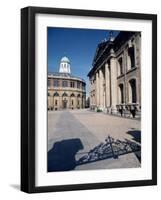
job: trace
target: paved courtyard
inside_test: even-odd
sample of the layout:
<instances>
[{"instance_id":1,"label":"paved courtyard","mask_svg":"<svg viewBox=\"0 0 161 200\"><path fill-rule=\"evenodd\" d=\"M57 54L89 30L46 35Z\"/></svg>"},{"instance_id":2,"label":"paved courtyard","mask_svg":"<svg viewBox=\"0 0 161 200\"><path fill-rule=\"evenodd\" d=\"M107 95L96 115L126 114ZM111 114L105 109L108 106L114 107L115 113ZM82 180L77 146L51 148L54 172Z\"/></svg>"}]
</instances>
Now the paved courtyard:
<instances>
[{"instance_id":1,"label":"paved courtyard","mask_svg":"<svg viewBox=\"0 0 161 200\"><path fill-rule=\"evenodd\" d=\"M48 111L48 171L80 170L97 169L126 168L137 167L141 167L140 159L141 152L132 152L121 155L116 158L110 157L106 159L102 159L87 163L79 165L77 161L81 158L89 153L93 149L101 143L105 143L105 140L109 135L112 139L124 142L125 141L129 141L133 142L137 145L141 146L141 123L139 120L123 118L105 114L93 112L85 109L83 110L74 110L52 111Z\"/></svg>"}]
</instances>

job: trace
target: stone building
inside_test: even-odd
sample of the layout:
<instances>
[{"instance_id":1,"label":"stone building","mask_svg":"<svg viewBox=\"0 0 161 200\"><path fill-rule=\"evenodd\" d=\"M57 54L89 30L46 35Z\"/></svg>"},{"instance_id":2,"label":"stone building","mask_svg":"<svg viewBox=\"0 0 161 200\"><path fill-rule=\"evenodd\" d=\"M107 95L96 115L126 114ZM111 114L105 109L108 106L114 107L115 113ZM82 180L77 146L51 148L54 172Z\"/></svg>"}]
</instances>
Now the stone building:
<instances>
[{"instance_id":1,"label":"stone building","mask_svg":"<svg viewBox=\"0 0 161 200\"><path fill-rule=\"evenodd\" d=\"M83 108L85 107L86 93L86 84L84 80L75 76L71 75L70 62L68 58L67 57L63 57L60 62L60 66L59 71L60 72L48 73L48 110L70 109L78 109Z\"/></svg>"},{"instance_id":2,"label":"stone building","mask_svg":"<svg viewBox=\"0 0 161 200\"><path fill-rule=\"evenodd\" d=\"M88 74L90 82L90 108L96 110L101 110L108 113L113 114L118 114L122 116L130 116L135 117L140 116L141 106L141 32L136 32L122 31L114 38L111 31L109 39L98 44L95 55L93 61L92 67Z\"/></svg>"}]
</instances>

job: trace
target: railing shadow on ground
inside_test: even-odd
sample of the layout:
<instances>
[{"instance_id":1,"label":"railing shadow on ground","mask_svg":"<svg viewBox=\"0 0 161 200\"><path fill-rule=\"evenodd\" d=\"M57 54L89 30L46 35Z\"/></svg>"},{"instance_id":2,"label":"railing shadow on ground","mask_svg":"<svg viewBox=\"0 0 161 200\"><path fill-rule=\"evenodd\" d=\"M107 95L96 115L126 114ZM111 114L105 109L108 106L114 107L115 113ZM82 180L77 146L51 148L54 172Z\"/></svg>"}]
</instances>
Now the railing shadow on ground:
<instances>
[{"instance_id":1,"label":"railing shadow on ground","mask_svg":"<svg viewBox=\"0 0 161 200\"><path fill-rule=\"evenodd\" d=\"M48 172L59 171L66 171L74 169L76 167L76 163L75 156L76 154L79 150L83 149L83 145L81 141L82 140L75 138L77 139L70 139L64 140L57 142L55 142L52 149L48 151Z\"/></svg>"},{"instance_id":2,"label":"railing shadow on ground","mask_svg":"<svg viewBox=\"0 0 161 200\"><path fill-rule=\"evenodd\" d=\"M111 158L118 159L119 156L131 153L136 153L141 152L141 146L139 145L135 142L133 142L130 140L125 139L125 141L117 140L116 140L110 136L108 136L104 143L100 143L99 145L95 147L77 161L77 165L80 165L85 164L102 160ZM140 154L141 156L141 153ZM141 159L140 160L141 162Z\"/></svg>"},{"instance_id":3,"label":"railing shadow on ground","mask_svg":"<svg viewBox=\"0 0 161 200\"><path fill-rule=\"evenodd\" d=\"M101 143L92 149L83 156L77 160L76 161L75 157L78 151L83 149L83 145L80 139L73 139L63 140L59 142L54 143L53 147L48 153L48 172L59 171L66 171L75 169L76 166L85 164L95 162L106 159L111 159L109 158L117 159L122 155L133 153L137 156L138 159L141 163L141 147L142 146L137 143L130 140L125 139L124 141L118 140L116 140L110 136L108 136L105 141L104 143Z\"/></svg>"}]
</instances>

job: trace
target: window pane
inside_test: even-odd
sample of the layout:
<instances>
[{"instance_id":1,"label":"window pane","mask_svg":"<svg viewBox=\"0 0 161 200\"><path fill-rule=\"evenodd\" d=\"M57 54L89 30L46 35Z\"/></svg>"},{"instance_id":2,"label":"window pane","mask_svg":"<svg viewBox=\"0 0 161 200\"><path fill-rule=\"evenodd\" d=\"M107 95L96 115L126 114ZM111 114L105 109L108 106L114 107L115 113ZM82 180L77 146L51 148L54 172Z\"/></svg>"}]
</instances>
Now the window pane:
<instances>
[{"instance_id":1,"label":"window pane","mask_svg":"<svg viewBox=\"0 0 161 200\"><path fill-rule=\"evenodd\" d=\"M48 87L50 87L50 81L49 79L47 85L48 83Z\"/></svg>"},{"instance_id":2,"label":"window pane","mask_svg":"<svg viewBox=\"0 0 161 200\"><path fill-rule=\"evenodd\" d=\"M71 81L70 83L70 87L74 88L75 86L75 82Z\"/></svg>"},{"instance_id":3,"label":"window pane","mask_svg":"<svg viewBox=\"0 0 161 200\"><path fill-rule=\"evenodd\" d=\"M68 87L68 82L66 81L62 81L62 87Z\"/></svg>"},{"instance_id":4,"label":"window pane","mask_svg":"<svg viewBox=\"0 0 161 200\"><path fill-rule=\"evenodd\" d=\"M59 81L58 80L54 80L54 87L59 87Z\"/></svg>"}]
</instances>

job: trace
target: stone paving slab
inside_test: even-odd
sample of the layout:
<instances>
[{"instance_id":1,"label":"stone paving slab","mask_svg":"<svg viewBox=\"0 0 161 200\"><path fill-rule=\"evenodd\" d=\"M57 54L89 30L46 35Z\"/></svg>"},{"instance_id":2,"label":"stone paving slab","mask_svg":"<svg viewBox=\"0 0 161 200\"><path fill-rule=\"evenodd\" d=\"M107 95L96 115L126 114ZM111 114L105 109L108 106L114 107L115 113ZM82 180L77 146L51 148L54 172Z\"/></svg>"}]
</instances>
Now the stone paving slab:
<instances>
[{"instance_id":1,"label":"stone paving slab","mask_svg":"<svg viewBox=\"0 0 161 200\"><path fill-rule=\"evenodd\" d=\"M48 150L52 148L52 147L55 142L64 140L78 138L79 140L80 138L83 145L83 152L87 152L96 145L100 142L98 138L89 131L85 126L76 119L72 113L68 111L65 111L61 112L61 110L58 114L58 112L53 113L49 115L49 126L52 126L53 128L50 127L48 130ZM58 116L58 117L56 116L57 114Z\"/></svg>"},{"instance_id":2,"label":"stone paving slab","mask_svg":"<svg viewBox=\"0 0 161 200\"><path fill-rule=\"evenodd\" d=\"M108 115L101 113L92 112L87 110L82 110L79 112L78 112L75 110L71 111L70 111L84 126L103 142L108 135L109 135L115 138L116 139L124 140L125 139L133 139L133 135L132 137L128 132L137 130L140 131L141 129L141 122L138 120L129 119L125 118L115 117L117 116Z\"/></svg>"},{"instance_id":3,"label":"stone paving slab","mask_svg":"<svg viewBox=\"0 0 161 200\"><path fill-rule=\"evenodd\" d=\"M125 140L126 139L132 140L135 139L133 135L127 133L130 131L134 132L135 131L140 131L141 127L140 126L140 120L134 120L107 115L101 113L97 113L86 110L66 110L62 111L52 111L48 112L48 151L52 151L54 144L63 144L64 146L61 151L61 155L65 155L72 152L72 147L75 152L75 146L73 146L73 142L80 143L82 147L76 150L78 150L75 154L75 160L77 160L84 155L86 155L89 151L102 142L104 142L106 137L109 135L115 139ZM134 153L129 153L121 156L117 159L112 158L91 163L85 164L78 166L73 165L73 169L76 170L101 169L126 168L136 167L140 167L140 163ZM68 162L68 159L72 160L74 162L71 158L66 158L61 162Z\"/></svg>"},{"instance_id":4,"label":"stone paving slab","mask_svg":"<svg viewBox=\"0 0 161 200\"><path fill-rule=\"evenodd\" d=\"M138 161L136 157L133 153L129 153L131 154L119 156L119 158L117 159L111 158L107 160L103 160L95 162L84 164L86 165L80 165L76 166L75 170L84 170L105 169L109 169L126 168L136 168L140 167L140 163Z\"/></svg>"}]
</instances>

